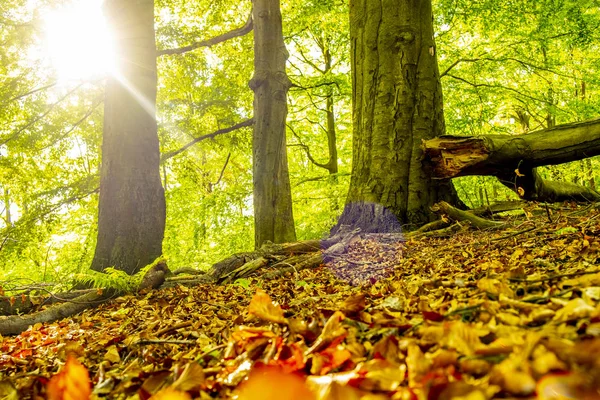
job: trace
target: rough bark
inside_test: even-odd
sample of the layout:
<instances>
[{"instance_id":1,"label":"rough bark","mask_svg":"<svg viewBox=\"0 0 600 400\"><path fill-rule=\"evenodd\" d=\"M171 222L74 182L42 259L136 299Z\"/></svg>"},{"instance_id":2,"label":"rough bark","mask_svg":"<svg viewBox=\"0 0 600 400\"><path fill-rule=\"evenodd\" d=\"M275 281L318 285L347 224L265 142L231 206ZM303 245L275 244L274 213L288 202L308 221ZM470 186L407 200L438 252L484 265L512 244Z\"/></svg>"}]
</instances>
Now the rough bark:
<instances>
[{"instance_id":1,"label":"rough bark","mask_svg":"<svg viewBox=\"0 0 600 400\"><path fill-rule=\"evenodd\" d=\"M132 275L161 255L165 223L165 198L160 178L159 161L159 145L155 115L157 75L156 70L156 50L154 28L154 0L108 0L105 5L105 10L113 26L117 51L117 73L109 78L106 87L98 225L98 240L91 268L100 272L111 265Z\"/></svg>"},{"instance_id":2,"label":"rough bark","mask_svg":"<svg viewBox=\"0 0 600 400\"><path fill-rule=\"evenodd\" d=\"M429 174L422 165L421 141L444 134L445 128L442 106L442 95L433 36L431 0L386 0L382 1L350 0L350 13L353 98L353 169L350 187L345 209L334 232L342 225L359 226L363 232L386 232L398 230L403 223L418 226L435 218L429 207L440 200L457 201L450 183L433 183Z\"/></svg>"},{"instance_id":3,"label":"rough bark","mask_svg":"<svg viewBox=\"0 0 600 400\"><path fill-rule=\"evenodd\" d=\"M600 154L600 119L590 121L561 125L547 129L521 135L492 135L476 137L445 136L425 141L422 145L426 155L432 165L432 171L436 177L446 178L470 175L493 175L498 177L502 183L516 192L525 200L552 201L574 200L579 201L600 200L600 195L592 189L566 182L558 182L542 179L535 168L539 166L560 164L582 159Z\"/></svg>"},{"instance_id":4,"label":"rough bark","mask_svg":"<svg viewBox=\"0 0 600 400\"><path fill-rule=\"evenodd\" d=\"M28 329L28 327L39 323L54 321L74 315L88 308L96 306L116 296L116 292L106 291L102 294L95 290L91 292L76 298L71 302L56 305L41 311L26 315L21 316L15 315L7 316L0 316L0 335L16 335Z\"/></svg>"},{"instance_id":5,"label":"rough bark","mask_svg":"<svg viewBox=\"0 0 600 400\"><path fill-rule=\"evenodd\" d=\"M258 249L266 240L275 243L292 242L296 239L292 208L292 201L286 150L285 124L287 113L287 92L291 84L285 70L285 65L288 55L283 39L279 0L255 0L253 11L255 40L254 41L254 62L255 72L250 84L254 94L253 167L254 201L255 237L255 245Z\"/></svg>"}]
</instances>

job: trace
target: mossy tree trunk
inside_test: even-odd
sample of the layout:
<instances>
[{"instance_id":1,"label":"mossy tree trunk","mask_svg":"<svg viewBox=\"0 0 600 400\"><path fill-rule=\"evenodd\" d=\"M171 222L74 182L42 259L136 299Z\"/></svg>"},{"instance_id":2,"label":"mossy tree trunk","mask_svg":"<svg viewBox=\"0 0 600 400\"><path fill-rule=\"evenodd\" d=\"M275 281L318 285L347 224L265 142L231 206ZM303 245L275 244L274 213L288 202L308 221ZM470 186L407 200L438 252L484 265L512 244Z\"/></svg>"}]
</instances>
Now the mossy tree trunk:
<instances>
[{"instance_id":1,"label":"mossy tree trunk","mask_svg":"<svg viewBox=\"0 0 600 400\"><path fill-rule=\"evenodd\" d=\"M106 0L105 9L115 35L117 73L109 78L106 87L98 225L98 240L91 269L101 271L111 266L132 274L161 255L165 224L165 199L160 177L159 163L160 159L155 107L157 85L155 36L154 27L154 0Z\"/></svg>"},{"instance_id":2,"label":"mossy tree trunk","mask_svg":"<svg viewBox=\"0 0 600 400\"><path fill-rule=\"evenodd\" d=\"M435 219L429 207L441 199L456 202L454 190L448 181L434 183L422 163L421 141L444 134L445 128L442 106L442 94L433 36L431 0L350 0L350 28L353 95L353 170L346 207L334 231L346 224L370 232L397 231L403 224L418 226Z\"/></svg>"},{"instance_id":3,"label":"mossy tree trunk","mask_svg":"<svg viewBox=\"0 0 600 400\"><path fill-rule=\"evenodd\" d=\"M254 29L254 64L255 70L250 86L254 93L253 170L255 234L255 247L259 247L267 240L274 243L293 242L296 237L293 217L291 192L287 161L285 127L287 112L287 93L290 86L290 82L285 70L285 65L288 55L283 38L279 0L255 0L253 9Z\"/></svg>"}]
</instances>

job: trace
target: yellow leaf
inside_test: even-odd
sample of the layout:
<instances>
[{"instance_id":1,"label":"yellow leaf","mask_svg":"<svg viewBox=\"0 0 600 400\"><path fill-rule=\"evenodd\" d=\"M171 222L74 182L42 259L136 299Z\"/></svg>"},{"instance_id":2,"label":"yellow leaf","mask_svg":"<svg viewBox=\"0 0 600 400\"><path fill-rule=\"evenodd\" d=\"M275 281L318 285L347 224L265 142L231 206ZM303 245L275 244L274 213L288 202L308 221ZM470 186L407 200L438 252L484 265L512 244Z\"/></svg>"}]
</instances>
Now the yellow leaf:
<instances>
[{"instance_id":1,"label":"yellow leaf","mask_svg":"<svg viewBox=\"0 0 600 400\"><path fill-rule=\"evenodd\" d=\"M203 368L196 362L192 362L187 365L184 370L179 377L173 384L173 388L184 391L190 391L199 389L200 385L204 382L205 377Z\"/></svg>"},{"instance_id":2,"label":"yellow leaf","mask_svg":"<svg viewBox=\"0 0 600 400\"><path fill-rule=\"evenodd\" d=\"M514 294L512 290L507 283L496 279L486 278L482 278L477 282L477 286L481 291L489 293L496 296L500 296L502 294L510 298L514 298Z\"/></svg>"},{"instance_id":3,"label":"yellow leaf","mask_svg":"<svg viewBox=\"0 0 600 400\"><path fill-rule=\"evenodd\" d=\"M108 349L104 356L104 360L106 360L113 364L119 363L121 361L120 356L117 349L115 345L111 345Z\"/></svg>"},{"instance_id":4,"label":"yellow leaf","mask_svg":"<svg viewBox=\"0 0 600 400\"><path fill-rule=\"evenodd\" d=\"M288 320L283 315L283 311L280 306L273 303L269 295L259 288L251 300L249 307L249 313L254 315L263 320L271 322L286 324Z\"/></svg>"}]
</instances>

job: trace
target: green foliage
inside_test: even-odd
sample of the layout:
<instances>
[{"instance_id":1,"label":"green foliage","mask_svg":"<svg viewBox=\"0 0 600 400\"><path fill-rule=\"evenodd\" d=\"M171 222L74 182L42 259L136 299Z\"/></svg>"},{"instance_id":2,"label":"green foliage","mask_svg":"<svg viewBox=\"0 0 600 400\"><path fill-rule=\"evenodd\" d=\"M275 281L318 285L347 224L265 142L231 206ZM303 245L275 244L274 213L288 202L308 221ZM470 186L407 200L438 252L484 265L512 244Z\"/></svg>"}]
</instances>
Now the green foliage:
<instances>
[{"instance_id":1,"label":"green foliage","mask_svg":"<svg viewBox=\"0 0 600 400\"><path fill-rule=\"evenodd\" d=\"M84 273L75 275L75 280L95 288L113 289L125 292L132 292L137 288L143 275L137 274L135 276L131 276L122 271L109 267L104 272L100 272L89 270Z\"/></svg>"},{"instance_id":2,"label":"green foliage","mask_svg":"<svg viewBox=\"0 0 600 400\"><path fill-rule=\"evenodd\" d=\"M159 257L153 262L144 267L134 275L129 275L123 271L116 269L112 267L106 268L103 272L99 272L91 270L75 275L74 280L88 286L96 288L112 289L127 293L135 291L139 286L146 273L160 262L167 262L163 256Z\"/></svg>"}]
</instances>

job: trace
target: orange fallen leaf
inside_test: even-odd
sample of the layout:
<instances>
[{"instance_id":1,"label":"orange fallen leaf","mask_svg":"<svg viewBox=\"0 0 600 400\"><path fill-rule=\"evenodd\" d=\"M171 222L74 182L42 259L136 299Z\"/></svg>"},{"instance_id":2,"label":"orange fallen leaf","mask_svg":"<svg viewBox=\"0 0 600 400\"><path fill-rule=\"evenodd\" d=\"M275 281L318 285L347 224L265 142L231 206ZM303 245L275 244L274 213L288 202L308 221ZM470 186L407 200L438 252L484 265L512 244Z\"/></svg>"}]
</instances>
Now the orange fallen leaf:
<instances>
[{"instance_id":1,"label":"orange fallen leaf","mask_svg":"<svg viewBox=\"0 0 600 400\"><path fill-rule=\"evenodd\" d=\"M152 396L149 400L190 400L192 399L190 395L184 392L171 388L167 388L161 390Z\"/></svg>"},{"instance_id":2,"label":"orange fallen leaf","mask_svg":"<svg viewBox=\"0 0 600 400\"><path fill-rule=\"evenodd\" d=\"M279 368L271 367L260 367L251 371L247 381L240 386L239 395L238 400L311 400L316 399L314 395L308 388L304 380L299 375L283 373Z\"/></svg>"},{"instance_id":3,"label":"orange fallen leaf","mask_svg":"<svg viewBox=\"0 0 600 400\"><path fill-rule=\"evenodd\" d=\"M287 319L283 315L283 311L279 305L275 305L268 294L259 288L256 292L251 301L249 307L249 313L254 315L263 320L271 322L287 324Z\"/></svg>"},{"instance_id":4,"label":"orange fallen leaf","mask_svg":"<svg viewBox=\"0 0 600 400\"><path fill-rule=\"evenodd\" d=\"M91 385L88 370L76 358L69 356L65 365L62 370L51 378L48 384L48 392L47 396L48 400L82 400L89 399L91 394Z\"/></svg>"}]
</instances>

